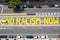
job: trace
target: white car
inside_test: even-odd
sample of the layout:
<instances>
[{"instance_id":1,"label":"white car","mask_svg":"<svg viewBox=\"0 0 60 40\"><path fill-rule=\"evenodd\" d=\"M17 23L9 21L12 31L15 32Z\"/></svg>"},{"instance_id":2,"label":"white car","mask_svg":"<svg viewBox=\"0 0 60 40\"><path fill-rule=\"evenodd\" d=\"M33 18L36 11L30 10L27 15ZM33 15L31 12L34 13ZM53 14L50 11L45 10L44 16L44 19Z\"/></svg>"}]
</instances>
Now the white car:
<instances>
[{"instance_id":1,"label":"white car","mask_svg":"<svg viewBox=\"0 0 60 40\"><path fill-rule=\"evenodd\" d=\"M21 38L21 36L17 36L17 38Z\"/></svg>"},{"instance_id":2,"label":"white car","mask_svg":"<svg viewBox=\"0 0 60 40\"><path fill-rule=\"evenodd\" d=\"M60 8L60 5L55 5L56 8Z\"/></svg>"},{"instance_id":3,"label":"white car","mask_svg":"<svg viewBox=\"0 0 60 40\"><path fill-rule=\"evenodd\" d=\"M55 5L56 8L58 5Z\"/></svg>"},{"instance_id":4,"label":"white car","mask_svg":"<svg viewBox=\"0 0 60 40\"><path fill-rule=\"evenodd\" d=\"M46 35L42 35L41 34L40 38L44 39L49 37Z\"/></svg>"},{"instance_id":5,"label":"white car","mask_svg":"<svg viewBox=\"0 0 60 40\"><path fill-rule=\"evenodd\" d=\"M34 39L37 39L38 37L39 36L34 36Z\"/></svg>"}]
</instances>

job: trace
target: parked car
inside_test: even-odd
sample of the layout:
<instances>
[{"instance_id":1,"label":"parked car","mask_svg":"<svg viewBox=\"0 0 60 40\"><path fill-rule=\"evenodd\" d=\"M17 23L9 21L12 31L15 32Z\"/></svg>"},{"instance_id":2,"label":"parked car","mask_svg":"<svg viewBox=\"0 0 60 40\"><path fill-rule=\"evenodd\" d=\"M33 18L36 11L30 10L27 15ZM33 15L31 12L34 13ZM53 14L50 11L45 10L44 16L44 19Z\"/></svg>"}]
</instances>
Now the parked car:
<instances>
[{"instance_id":1,"label":"parked car","mask_svg":"<svg viewBox=\"0 0 60 40\"><path fill-rule=\"evenodd\" d=\"M56 7L54 6L56 5L52 4L47 5L50 7L48 8Z\"/></svg>"},{"instance_id":2,"label":"parked car","mask_svg":"<svg viewBox=\"0 0 60 40\"><path fill-rule=\"evenodd\" d=\"M34 36L34 39L37 39L38 37L39 36Z\"/></svg>"},{"instance_id":3,"label":"parked car","mask_svg":"<svg viewBox=\"0 0 60 40\"><path fill-rule=\"evenodd\" d=\"M33 8L35 6L31 5L28 5L28 8Z\"/></svg>"},{"instance_id":4,"label":"parked car","mask_svg":"<svg viewBox=\"0 0 60 40\"><path fill-rule=\"evenodd\" d=\"M55 8L60 8L60 5L55 5Z\"/></svg>"},{"instance_id":5,"label":"parked car","mask_svg":"<svg viewBox=\"0 0 60 40\"><path fill-rule=\"evenodd\" d=\"M22 8L27 8L27 5L22 5Z\"/></svg>"},{"instance_id":6,"label":"parked car","mask_svg":"<svg viewBox=\"0 0 60 40\"><path fill-rule=\"evenodd\" d=\"M18 35L17 38L23 38L23 36Z\"/></svg>"},{"instance_id":7,"label":"parked car","mask_svg":"<svg viewBox=\"0 0 60 40\"><path fill-rule=\"evenodd\" d=\"M41 34L40 38L44 39L49 37L46 35L42 35Z\"/></svg>"},{"instance_id":8,"label":"parked car","mask_svg":"<svg viewBox=\"0 0 60 40\"><path fill-rule=\"evenodd\" d=\"M9 35L9 38L16 38L16 36L14 35Z\"/></svg>"},{"instance_id":9,"label":"parked car","mask_svg":"<svg viewBox=\"0 0 60 40\"><path fill-rule=\"evenodd\" d=\"M38 37L39 36L28 35L25 37L29 39L34 39L32 38L37 39Z\"/></svg>"},{"instance_id":10,"label":"parked car","mask_svg":"<svg viewBox=\"0 0 60 40\"><path fill-rule=\"evenodd\" d=\"M7 38L9 36L5 35L0 35L0 38Z\"/></svg>"},{"instance_id":11,"label":"parked car","mask_svg":"<svg viewBox=\"0 0 60 40\"><path fill-rule=\"evenodd\" d=\"M37 8L42 8L40 5L38 6L35 7Z\"/></svg>"},{"instance_id":12,"label":"parked car","mask_svg":"<svg viewBox=\"0 0 60 40\"><path fill-rule=\"evenodd\" d=\"M31 39L35 37L31 35L27 35L26 37L27 39Z\"/></svg>"}]
</instances>

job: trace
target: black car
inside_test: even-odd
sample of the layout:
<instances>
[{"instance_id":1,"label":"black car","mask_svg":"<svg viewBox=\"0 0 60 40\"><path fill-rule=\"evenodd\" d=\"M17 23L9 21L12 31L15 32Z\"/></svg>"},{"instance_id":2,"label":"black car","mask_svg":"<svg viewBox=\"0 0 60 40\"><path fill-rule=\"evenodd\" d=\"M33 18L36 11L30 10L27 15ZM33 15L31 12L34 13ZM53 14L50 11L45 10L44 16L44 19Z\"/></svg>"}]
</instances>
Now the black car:
<instances>
[{"instance_id":1,"label":"black car","mask_svg":"<svg viewBox=\"0 0 60 40\"><path fill-rule=\"evenodd\" d=\"M54 6L56 5L52 4L47 5L50 7L48 8L56 7Z\"/></svg>"},{"instance_id":2,"label":"black car","mask_svg":"<svg viewBox=\"0 0 60 40\"><path fill-rule=\"evenodd\" d=\"M14 35L9 35L9 38L16 38L16 36Z\"/></svg>"},{"instance_id":3,"label":"black car","mask_svg":"<svg viewBox=\"0 0 60 40\"><path fill-rule=\"evenodd\" d=\"M43 8L40 6L36 6L36 8Z\"/></svg>"},{"instance_id":4,"label":"black car","mask_svg":"<svg viewBox=\"0 0 60 40\"><path fill-rule=\"evenodd\" d=\"M31 35L27 35L26 37L27 39L31 39L35 37Z\"/></svg>"},{"instance_id":5,"label":"black car","mask_svg":"<svg viewBox=\"0 0 60 40\"><path fill-rule=\"evenodd\" d=\"M35 6L31 5L28 5L28 8L33 8Z\"/></svg>"},{"instance_id":6,"label":"black car","mask_svg":"<svg viewBox=\"0 0 60 40\"><path fill-rule=\"evenodd\" d=\"M7 38L9 36L5 35L0 35L0 38Z\"/></svg>"}]
</instances>

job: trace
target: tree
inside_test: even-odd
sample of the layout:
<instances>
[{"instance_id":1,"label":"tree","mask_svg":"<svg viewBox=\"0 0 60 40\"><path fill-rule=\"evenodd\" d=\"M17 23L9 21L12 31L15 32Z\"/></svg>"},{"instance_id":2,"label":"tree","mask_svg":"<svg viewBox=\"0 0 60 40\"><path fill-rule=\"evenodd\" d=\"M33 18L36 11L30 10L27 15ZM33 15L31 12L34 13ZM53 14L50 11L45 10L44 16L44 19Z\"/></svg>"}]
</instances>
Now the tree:
<instances>
[{"instance_id":1,"label":"tree","mask_svg":"<svg viewBox=\"0 0 60 40\"><path fill-rule=\"evenodd\" d=\"M22 1L20 0L10 0L9 2L9 6L13 8L17 8L18 5L19 7L22 3Z\"/></svg>"}]
</instances>

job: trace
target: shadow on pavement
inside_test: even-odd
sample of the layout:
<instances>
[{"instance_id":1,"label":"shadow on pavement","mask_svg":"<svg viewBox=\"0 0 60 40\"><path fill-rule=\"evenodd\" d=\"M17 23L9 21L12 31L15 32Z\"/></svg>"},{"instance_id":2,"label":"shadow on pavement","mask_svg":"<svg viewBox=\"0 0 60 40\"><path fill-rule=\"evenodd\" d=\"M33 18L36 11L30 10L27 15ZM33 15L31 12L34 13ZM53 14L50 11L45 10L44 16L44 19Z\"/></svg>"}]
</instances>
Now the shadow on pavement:
<instances>
[{"instance_id":1,"label":"shadow on pavement","mask_svg":"<svg viewBox=\"0 0 60 40\"><path fill-rule=\"evenodd\" d=\"M14 11L15 13L19 13L24 11L24 8L15 8Z\"/></svg>"}]
</instances>

